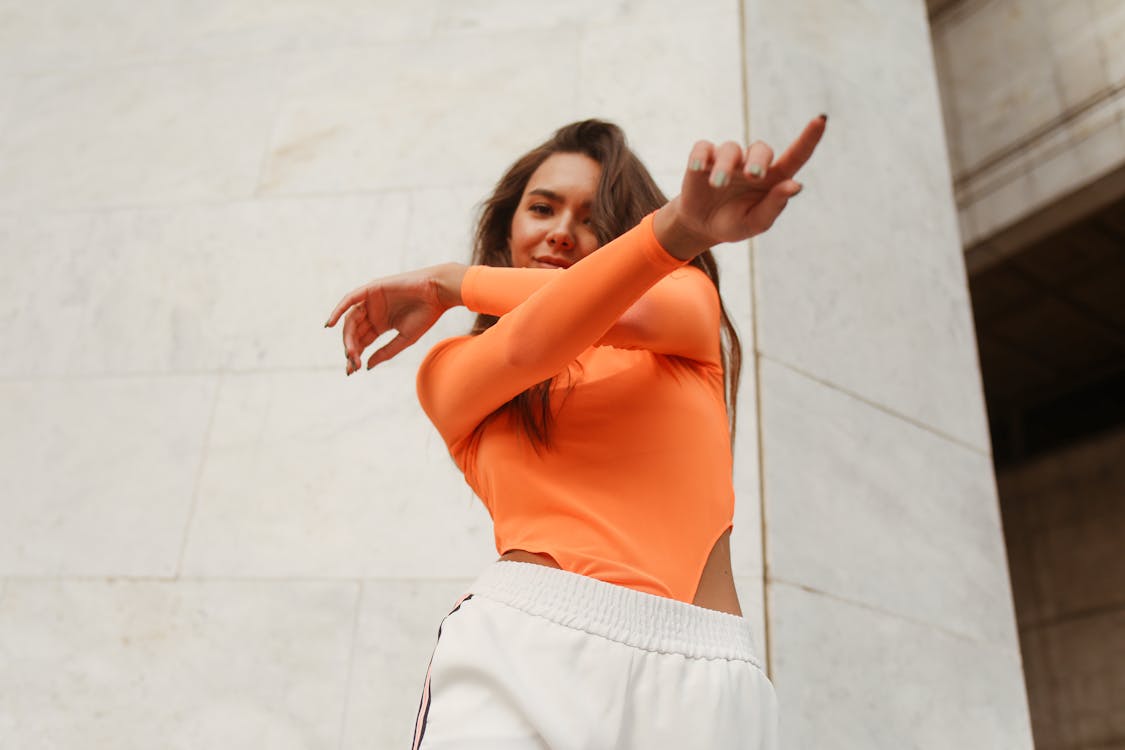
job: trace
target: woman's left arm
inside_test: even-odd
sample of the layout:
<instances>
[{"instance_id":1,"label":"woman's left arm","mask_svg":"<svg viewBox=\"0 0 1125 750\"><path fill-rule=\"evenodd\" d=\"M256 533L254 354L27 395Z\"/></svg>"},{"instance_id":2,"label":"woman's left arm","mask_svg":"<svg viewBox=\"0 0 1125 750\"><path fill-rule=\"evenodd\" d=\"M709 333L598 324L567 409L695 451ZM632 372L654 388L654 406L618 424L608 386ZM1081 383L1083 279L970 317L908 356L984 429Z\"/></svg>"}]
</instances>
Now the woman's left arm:
<instances>
[{"instance_id":1,"label":"woman's left arm","mask_svg":"<svg viewBox=\"0 0 1125 750\"><path fill-rule=\"evenodd\" d=\"M629 308L595 345L629 349L641 349L717 364L721 363L719 338L721 311L718 290L704 272L692 266L684 266L660 280ZM475 312L502 317L518 306L547 283L567 273L571 269L541 269L474 266L468 275L463 267L454 270L441 282L449 299Z\"/></svg>"},{"instance_id":2,"label":"woman's left arm","mask_svg":"<svg viewBox=\"0 0 1125 750\"><path fill-rule=\"evenodd\" d=\"M775 160L770 146L758 140L744 150L737 142L727 142L717 147L708 141L698 141L692 149L680 194L651 215L650 234L658 250L648 249L648 259L684 265L706 249L720 243L738 242L767 230L801 186L792 178L811 156L823 133L828 116L822 115L810 122L785 152ZM363 348L392 327L400 334L372 355L368 368L397 354L418 339L453 303L441 295L441 285L425 269L375 281L344 296L325 325L330 328L350 308L344 331L344 343L349 362L348 374L357 369ZM654 313L671 308L643 304L635 317L645 331L639 335L647 338L650 348L665 340L662 328L674 326L678 321ZM523 348L523 356L532 351L546 361L553 350L534 337L529 337L530 344ZM460 299L465 286L482 266L464 269L460 287L454 286ZM549 271L568 295L589 290L573 288L557 271ZM567 331L590 328L586 317L566 319ZM662 279L654 279L632 300L635 305ZM632 306L617 310L613 320L626 318ZM611 334L609 324L591 345ZM542 287L527 296L539 298Z\"/></svg>"}]
</instances>

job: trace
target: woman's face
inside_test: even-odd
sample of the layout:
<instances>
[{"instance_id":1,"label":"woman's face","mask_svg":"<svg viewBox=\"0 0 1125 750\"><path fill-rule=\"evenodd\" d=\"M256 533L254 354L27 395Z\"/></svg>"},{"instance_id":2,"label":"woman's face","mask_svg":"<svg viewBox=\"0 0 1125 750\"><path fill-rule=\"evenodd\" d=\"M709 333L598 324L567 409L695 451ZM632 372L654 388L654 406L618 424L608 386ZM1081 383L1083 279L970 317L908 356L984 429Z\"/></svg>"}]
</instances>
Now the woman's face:
<instances>
[{"instance_id":1,"label":"woman's face","mask_svg":"<svg viewBox=\"0 0 1125 750\"><path fill-rule=\"evenodd\" d=\"M601 172L600 164L584 154L556 153L547 158L530 177L513 217L509 237L512 266L520 268L566 268L597 249L598 242L590 223L590 213Z\"/></svg>"}]
</instances>

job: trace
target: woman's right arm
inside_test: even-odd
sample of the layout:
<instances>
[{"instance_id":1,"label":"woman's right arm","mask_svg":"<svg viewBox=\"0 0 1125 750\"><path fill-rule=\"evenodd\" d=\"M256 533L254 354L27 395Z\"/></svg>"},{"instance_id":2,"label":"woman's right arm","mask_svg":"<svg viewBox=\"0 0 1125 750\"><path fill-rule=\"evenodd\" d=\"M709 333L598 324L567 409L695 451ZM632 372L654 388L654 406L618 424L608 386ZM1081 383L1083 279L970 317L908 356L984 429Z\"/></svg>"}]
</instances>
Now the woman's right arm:
<instances>
[{"instance_id":1,"label":"woman's right arm","mask_svg":"<svg viewBox=\"0 0 1125 750\"><path fill-rule=\"evenodd\" d=\"M419 402L450 447L468 435L486 417L520 392L563 371L579 354L603 337L621 315L657 282L688 261L671 255L657 240L653 230L653 215L646 216L641 223L564 271L552 271L553 279L478 336L457 337L439 342L425 357L417 373Z\"/></svg>"},{"instance_id":2,"label":"woman's right arm","mask_svg":"<svg viewBox=\"0 0 1125 750\"><path fill-rule=\"evenodd\" d=\"M701 269L685 266L662 278L616 320L595 345L629 349L642 349L661 354L679 356L721 366L719 335L721 316L721 304L716 286ZM442 290L439 295L451 305L462 304L474 312L500 317L507 314L560 274L570 273L569 269L519 268L449 264L435 275Z\"/></svg>"}]
</instances>

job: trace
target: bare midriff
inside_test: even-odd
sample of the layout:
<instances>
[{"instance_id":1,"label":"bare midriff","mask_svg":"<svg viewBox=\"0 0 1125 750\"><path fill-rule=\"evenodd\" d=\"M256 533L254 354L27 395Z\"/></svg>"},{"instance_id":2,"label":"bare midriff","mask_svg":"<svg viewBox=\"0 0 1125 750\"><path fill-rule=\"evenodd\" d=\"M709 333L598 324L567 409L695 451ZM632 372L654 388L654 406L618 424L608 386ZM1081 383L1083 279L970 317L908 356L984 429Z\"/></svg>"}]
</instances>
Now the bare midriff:
<instances>
[{"instance_id":1,"label":"bare midriff","mask_svg":"<svg viewBox=\"0 0 1125 750\"><path fill-rule=\"evenodd\" d=\"M702 607L723 612L741 617L742 615L731 571L729 539L729 529L716 543L711 551L700 580L692 604ZM539 564L558 569L562 568L550 555L517 549L513 549L502 555L499 559Z\"/></svg>"}]
</instances>

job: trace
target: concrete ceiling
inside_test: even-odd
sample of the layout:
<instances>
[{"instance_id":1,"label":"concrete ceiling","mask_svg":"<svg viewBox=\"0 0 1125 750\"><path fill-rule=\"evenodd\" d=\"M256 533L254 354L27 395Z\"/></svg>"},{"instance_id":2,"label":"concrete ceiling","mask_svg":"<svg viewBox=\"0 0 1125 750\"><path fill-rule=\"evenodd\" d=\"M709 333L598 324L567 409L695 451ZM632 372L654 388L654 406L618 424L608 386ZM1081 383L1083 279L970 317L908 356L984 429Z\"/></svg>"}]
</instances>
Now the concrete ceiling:
<instances>
[{"instance_id":1,"label":"concrete ceiling","mask_svg":"<svg viewBox=\"0 0 1125 750\"><path fill-rule=\"evenodd\" d=\"M1125 199L1120 199L1099 212L1047 236L1002 261L971 276L969 280L985 394L992 428L994 453L998 465L1017 461L1125 421Z\"/></svg>"}]
</instances>

